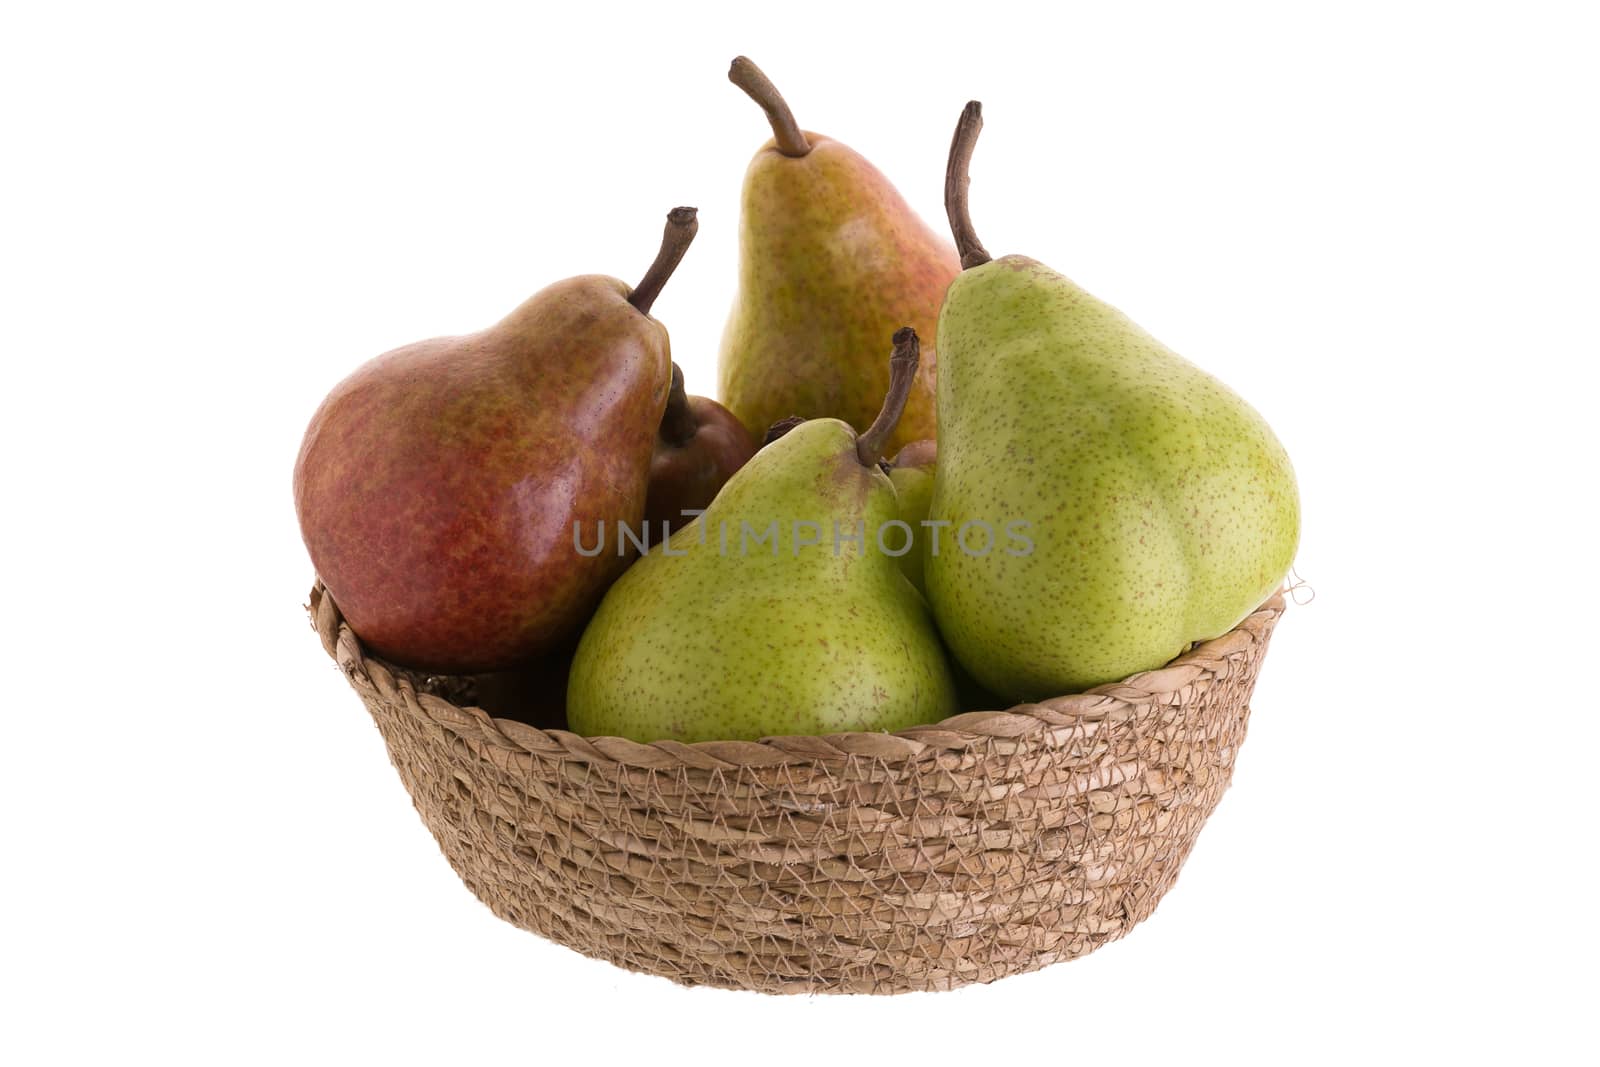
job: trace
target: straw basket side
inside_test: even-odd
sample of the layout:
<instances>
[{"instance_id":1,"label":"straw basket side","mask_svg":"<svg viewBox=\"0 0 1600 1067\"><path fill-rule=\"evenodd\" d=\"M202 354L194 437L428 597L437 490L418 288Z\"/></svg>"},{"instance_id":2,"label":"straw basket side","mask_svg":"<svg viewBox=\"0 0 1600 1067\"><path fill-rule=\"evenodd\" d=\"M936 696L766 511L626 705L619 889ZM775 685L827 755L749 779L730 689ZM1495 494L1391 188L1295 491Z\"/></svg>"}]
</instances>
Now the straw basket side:
<instances>
[{"instance_id":1,"label":"straw basket side","mask_svg":"<svg viewBox=\"0 0 1600 1067\"><path fill-rule=\"evenodd\" d=\"M309 607L320 638L370 712L418 811L463 882L499 917L583 953L684 983L772 992L895 993L986 982L1082 955L1122 936L1151 913L1174 879L1228 782L1248 723L1248 700L1284 599L1276 595L1229 633L1193 649L1168 666L1079 694L994 712L975 712L893 734L861 733L691 744L594 738L490 716L474 706L471 682L417 676L369 656L318 582Z\"/></svg>"}]
</instances>

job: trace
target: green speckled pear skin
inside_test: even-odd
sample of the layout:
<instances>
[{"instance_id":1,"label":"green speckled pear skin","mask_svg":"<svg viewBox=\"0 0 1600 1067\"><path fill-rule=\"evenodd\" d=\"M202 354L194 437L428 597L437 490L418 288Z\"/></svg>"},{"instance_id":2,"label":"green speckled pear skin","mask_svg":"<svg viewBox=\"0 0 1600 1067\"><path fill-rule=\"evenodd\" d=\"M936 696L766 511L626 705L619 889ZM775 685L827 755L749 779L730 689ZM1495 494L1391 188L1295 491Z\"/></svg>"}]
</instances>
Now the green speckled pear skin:
<instances>
[{"instance_id":1,"label":"green speckled pear skin","mask_svg":"<svg viewBox=\"0 0 1600 1067\"><path fill-rule=\"evenodd\" d=\"M899 506L899 517L911 530L911 548L898 558L902 570L915 588L925 593L924 572L924 553L919 542L927 538L927 532L921 524L928 518L932 497L937 450L932 440L913 442L900 451L891 465L889 476L895 488ZM890 549L898 551L902 545L899 540L891 540L887 534L884 541Z\"/></svg>"},{"instance_id":2,"label":"green speckled pear skin","mask_svg":"<svg viewBox=\"0 0 1600 1067\"><path fill-rule=\"evenodd\" d=\"M611 588L581 639L568 683L569 728L584 736L621 736L637 741L754 740L766 736L854 731L891 731L946 718L959 710L951 673L927 607L892 558L876 549L875 530L898 513L890 478L856 459L856 434L840 420L807 421L762 450L726 484L706 512L635 563ZM846 540L834 555L834 521L846 536L862 524L863 545ZM816 523L820 544L800 544L814 533L795 521ZM777 521L776 537L760 545L754 539ZM744 523L751 531L740 551Z\"/></svg>"},{"instance_id":3,"label":"green speckled pear skin","mask_svg":"<svg viewBox=\"0 0 1600 1067\"><path fill-rule=\"evenodd\" d=\"M1299 498L1288 456L1264 420L1228 387L1161 345L1126 317L1043 264L1021 256L1007 256L964 271L951 286L940 316L939 459L929 516L952 524L937 553L926 557L926 593L952 654L985 686L1012 700L1038 700L1091 687L1165 664L1189 644L1228 632L1280 585L1293 561L1299 534ZM974 520L997 528L996 548L984 557L952 549L950 534ZM1013 519L1027 522L1032 553L1003 533ZM981 549L980 527L972 527L968 541Z\"/></svg>"},{"instance_id":4,"label":"green speckled pear skin","mask_svg":"<svg viewBox=\"0 0 1600 1067\"><path fill-rule=\"evenodd\" d=\"M960 270L953 246L918 217L884 175L851 148L824 136L807 132L813 149L800 159L785 156L769 141L752 160L742 189L738 291L723 335L719 360L719 398L759 440L770 424L785 417L838 418L864 432L877 412L889 379L881 343L898 327L909 324L931 340L945 289ZM923 348L916 384L887 450L934 435L937 356L930 343Z\"/></svg>"}]
</instances>

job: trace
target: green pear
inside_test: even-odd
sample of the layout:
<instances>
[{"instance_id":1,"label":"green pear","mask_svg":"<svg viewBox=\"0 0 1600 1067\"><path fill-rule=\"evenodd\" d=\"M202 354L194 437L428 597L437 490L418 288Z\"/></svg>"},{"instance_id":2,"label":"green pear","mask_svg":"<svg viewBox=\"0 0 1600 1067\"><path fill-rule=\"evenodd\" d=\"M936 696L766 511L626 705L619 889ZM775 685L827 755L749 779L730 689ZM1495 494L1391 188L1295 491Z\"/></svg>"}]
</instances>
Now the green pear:
<instances>
[{"instance_id":1,"label":"green pear","mask_svg":"<svg viewBox=\"0 0 1600 1067\"><path fill-rule=\"evenodd\" d=\"M902 570L918 591L923 592L924 555L918 540L927 536L925 525L931 501L937 452L936 441L920 440L906 445L894 458L881 464L895 489L899 506L897 535L886 534L884 550L898 559ZM791 416L773 423L762 442L769 445L806 420Z\"/></svg>"},{"instance_id":2,"label":"green pear","mask_svg":"<svg viewBox=\"0 0 1600 1067\"><path fill-rule=\"evenodd\" d=\"M873 420L888 385L887 369L879 354L883 338L905 323L931 339L945 288L960 270L954 247L917 216L889 180L865 158L835 139L800 129L783 98L753 62L738 56L728 76L763 108L775 135L751 160L742 188L738 290L724 332L719 360L719 397L756 438L783 416L839 418L861 431ZM919 375L888 450L935 434L936 352L925 344Z\"/></svg>"},{"instance_id":3,"label":"green pear","mask_svg":"<svg viewBox=\"0 0 1600 1067\"><path fill-rule=\"evenodd\" d=\"M614 735L641 741L752 740L772 735L896 730L949 717L960 710L950 670L925 602L879 545L879 531L899 515L894 488L878 462L915 375L917 344L913 331L897 333L890 392L878 419L861 436L839 419L806 421L761 450L727 482L706 511L638 561L613 585L581 638L569 679L567 710L570 729L585 736Z\"/></svg>"},{"instance_id":4,"label":"green pear","mask_svg":"<svg viewBox=\"0 0 1600 1067\"><path fill-rule=\"evenodd\" d=\"M926 591L945 639L958 660L987 687L1014 700L1037 700L1109 682L1166 663L1191 643L1225 634L1279 586L1293 561L1299 535L1299 496L1288 456L1262 417L1224 384L1169 350L1119 312L1038 261L1015 255L991 260L973 231L966 204L968 162L981 124L981 108L969 103L953 142L946 186L947 209L965 270L950 286L940 316L939 457L929 521L940 525L943 543L926 549Z\"/></svg>"},{"instance_id":5,"label":"green pear","mask_svg":"<svg viewBox=\"0 0 1600 1067\"><path fill-rule=\"evenodd\" d=\"M899 516L906 529L906 550L899 558L903 572L919 592L925 592L924 577L925 554L919 542L929 534L923 523L928 518L933 489L938 447L933 439L913 442L902 448L891 462L888 474L895 488L899 505ZM891 550L899 550L899 545L891 545Z\"/></svg>"}]
</instances>

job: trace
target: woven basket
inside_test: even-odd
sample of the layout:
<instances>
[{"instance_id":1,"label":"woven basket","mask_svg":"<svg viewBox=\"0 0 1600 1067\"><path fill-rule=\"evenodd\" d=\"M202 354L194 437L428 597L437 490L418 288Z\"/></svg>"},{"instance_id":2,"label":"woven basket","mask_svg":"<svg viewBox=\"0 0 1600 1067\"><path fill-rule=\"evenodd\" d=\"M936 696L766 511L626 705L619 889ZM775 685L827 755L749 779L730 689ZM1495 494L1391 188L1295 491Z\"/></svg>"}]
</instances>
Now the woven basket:
<instances>
[{"instance_id":1,"label":"woven basket","mask_svg":"<svg viewBox=\"0 0 1600 1067\"><path fill-rule=\"evenodd\" d=\"M319 582L309 606L320 638L372 715L422 819L465 884L501 918L593 957L681 982L777 993L896 993L986 982L1082 955L1122 936L1150 913L1171 883L1228 783L1247 722L1249 696L1284 599L1276 595L1230 633L1193 649L1167 667L1089 691L998 712L975 712L893 734L860 733L689 744L594 738L490 716L475 706L472 680L417 676L368 656Z\"/></svg>"}]
</instances>

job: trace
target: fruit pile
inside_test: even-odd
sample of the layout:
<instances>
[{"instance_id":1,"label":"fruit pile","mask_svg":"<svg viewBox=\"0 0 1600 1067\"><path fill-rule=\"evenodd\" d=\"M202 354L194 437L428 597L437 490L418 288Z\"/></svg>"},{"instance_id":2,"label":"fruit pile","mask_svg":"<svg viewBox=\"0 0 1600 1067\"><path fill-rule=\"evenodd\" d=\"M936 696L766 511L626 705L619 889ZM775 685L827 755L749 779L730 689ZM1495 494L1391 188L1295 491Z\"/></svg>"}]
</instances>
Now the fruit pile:
<instances>
[{"instance_id":1,"label":"fruit pile","mask_svg":"<svg viewBox=\"0 0 1600 1067\"><path fill-rule=\"evenodd\" d=\"M931 232L873 165L838 141L800 129L772 83L742 56L729 75L766 113L775 136L751 162L742 197L739 289L719 358L721 403L687 395L664 328L648 312L695 236L695 209L671 211L659 255L636 287L599 275L557 281L481 333L419 342L374 358L334 388L311 420L295 468L295 503L310 558L344 617L371 652L420 671L454 674L512 671L555 660L566 678L566 725L582 735L689 741L900 729L969 710L1062 695L1163 665L1192 644L1229 631L1284 581L1298 541L1299 501L1288 457L1264 420L1236 394L1048 267L1024 256L989 257L967 214L967 168L982 122L978 103L966 106L951 147L944 192L955 248Z\"/></svg>"}]
</instances>

